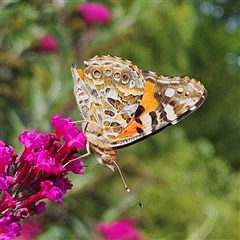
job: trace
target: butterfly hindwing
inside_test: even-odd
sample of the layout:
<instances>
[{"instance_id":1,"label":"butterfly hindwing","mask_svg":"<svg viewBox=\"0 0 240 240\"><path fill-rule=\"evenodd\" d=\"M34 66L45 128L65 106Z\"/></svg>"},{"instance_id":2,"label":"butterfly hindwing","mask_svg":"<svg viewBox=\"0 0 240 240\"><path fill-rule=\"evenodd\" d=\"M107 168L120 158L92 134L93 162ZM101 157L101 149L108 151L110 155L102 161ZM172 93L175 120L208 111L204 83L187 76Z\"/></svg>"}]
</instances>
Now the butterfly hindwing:
<instances>
[{"instance_id":1,"label":"butterfly hindwing","mask_svg":"<svg viewBox=\"0 0 240 240\"><path fill-rule=\"evenodd\" d=\"M119 135L127 125L133 115L138 107L144 93L145 81L140 70L131 62L120 58L109 56L95 56L95 57L85 62L86 68L82 70L73 65L72 70L74 81L74 92L81 114L84 119L101 128L101 138L105 139L106 143L119 136Z\"/></svg>"}]
</instances>

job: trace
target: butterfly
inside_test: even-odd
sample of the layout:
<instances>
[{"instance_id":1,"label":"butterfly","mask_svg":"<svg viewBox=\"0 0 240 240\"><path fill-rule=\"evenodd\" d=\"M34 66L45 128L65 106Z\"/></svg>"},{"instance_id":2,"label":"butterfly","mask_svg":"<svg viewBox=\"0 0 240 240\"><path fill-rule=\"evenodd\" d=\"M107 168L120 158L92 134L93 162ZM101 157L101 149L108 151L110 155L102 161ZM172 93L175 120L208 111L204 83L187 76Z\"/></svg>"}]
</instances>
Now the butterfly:
<instances>
[{"instance_id":1,"label":"butterfly","mask_svg":"<svg viewBox=\"0 0 240 240\"><path fill-rule=\"evenodd\" d=\"M98 155L97 159L99 164L114 171L117 149L122 148L135 143L157 133L167 127L175 124L190 114L201 106L207 97L207 91L201 83L192 78L186 76L182 77L166 77L153 72L140 70L135 64L128 60L118 57L110 55L105 56L101 55L97 55L89 60L84 62L86 68L79 70L74 62L71 69L73 78L75 99L83 119L81 122L82 128L88 141L87 154L90 154L90 148L94 150Z\"/></svg>"}]
</instances>

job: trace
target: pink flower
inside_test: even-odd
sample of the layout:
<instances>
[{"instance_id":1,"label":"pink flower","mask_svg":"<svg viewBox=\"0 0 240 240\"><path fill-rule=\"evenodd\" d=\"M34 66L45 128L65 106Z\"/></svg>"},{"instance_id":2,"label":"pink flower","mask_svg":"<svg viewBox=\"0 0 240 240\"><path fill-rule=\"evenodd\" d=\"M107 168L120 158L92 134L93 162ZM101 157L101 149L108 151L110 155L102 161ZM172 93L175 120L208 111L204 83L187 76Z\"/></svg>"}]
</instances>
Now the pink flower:
<instances>
[{"instance_id":1,"label":"pink flower","mask_svg":"<svg viewBox=\"0 0 240 240\"><path fill-rule=\"evenodd\" d=\"M78 130L72 122L71 118L63 119L62 119L57 115L55 115L52 120L52 124L56 129L56 134L58 135L60 134L68 145L73 147L74 146L78 148L82 148L85 147L86 143L86 138L83 133Z\"/></svg>"},{"instance_id":2,"label":"pink flower","mask_svg":"<svg viewBox=\"0 0 240 240\"><path fill-rule=\"evenodd\" d=\"M109 9L104 6L100 4L94 3L90 3L86 2L81 4L77 7L77 12L82 15L87 25L90 26L100 24L105 24L109 22L111 17Z\"/></svg>"},{"instance_id":3,"label":"pink flower","mask_svg":"<svg viewBox=\"0 0 240 240\"><path fill-rule=\"evenodd\" d=\"M49 53L57 51L58 47L58 45L57 40L53 37L49 35L46 36L39 40L38 48L39 52L44 52Z\"/></svg>"},{"instance_id":4,"label":"pink flower","mask_svg":"<svg viewBox=\"0 0 240 240\"><path fill-rule=\"evenodd\" d=\"M10 212L5 212L4 214L0 214L2 215L0 219L0 239L3 240L13 239L20 235L22 230L22 228L15 216Z\"/></svg>"},{"instance_id":5,"label":"pink flower","mask_svg":"<svg viewBox=\"0 0 240 240\"><path fill-rule=\"evenodd\" d=\"M99 224L98 229L98 230L103 237L107 240L143 240L143 239L137 230L136 230L134 225L135 225L132 219L122 219L122 220L110 223L103 223Z\"/></svg>"},{"instance_id":6,"label":"pink flower","mask_svg":"<svg viewBox=\"0 0 240 240\"><path fill-rule=\"evenodd\" d=\"M19 157L11 146L5 146L4 142L0 141L0 189L1 193L0 204L0 239L9 239L21 235L21 230L20 219L26 219L35 214L42 214L45 210L45 202L42 201L47 199L62 205L62 198L66 191L72 188L72 184L66 176L70 170L76 174L83 174L83 162L72 159L77 158L73 155L77 152L77 148L84 148L86 144L86 137L76 128L71 119L62 119L59 115L55 114L52 121L57 133L41 134L34 130L31 132L25 131L19 136L19 140L25 147L23 152Z\"/></svg>"}]
</instances>

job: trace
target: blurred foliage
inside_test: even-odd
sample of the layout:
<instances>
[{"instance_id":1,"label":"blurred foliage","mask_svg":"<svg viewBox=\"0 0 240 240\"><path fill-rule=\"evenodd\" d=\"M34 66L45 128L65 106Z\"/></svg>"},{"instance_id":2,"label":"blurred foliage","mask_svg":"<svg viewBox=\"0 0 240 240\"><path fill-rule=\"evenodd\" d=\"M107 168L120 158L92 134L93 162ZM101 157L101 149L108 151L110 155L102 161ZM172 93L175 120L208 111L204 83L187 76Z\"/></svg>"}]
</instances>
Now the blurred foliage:
<instances>
[{"instance_id":1,"label":"blurred foliage","mask_svg":"<svg viewBox=\"0 0 240 240\"><path fill-rule=\"evenodd\" d=\"M84 161L91 166L85 170L85 176L72 176L74 189L66 195L64 207L50 203L48 212L37 219L41 222L45 233L38 239L90 239L97 236L94 231L98 222L115 220L125 216L131 216L139 219L139 226L144 236L149 239L239 239L239 173L240 167L239 130L239 101L240 89L239 85L240 65L240 3L236 1L221 0L209 1L101 1L110 9L112 16L111 22L105 25L88 27L76 12L76 7L82 2L72 1L1 1L1 13L0 98L1 106L0 125L0 138L9 144L18 147L17 137L22 130L36 128L40 131L50 131L50 119L56 111L63 117L71 116L75 121L80 119L72 92L72 83L70 67L75 60L79 67L83 65L83 61L92 57L96 54L111 54L131 60L142 69L155 71L164 75L188 75L200 80L207 88L209 95L202 107L179 124L151 138L120 151L118 161L130 184L145 207L139 208L133 194L125 192L118 174L99 167L92 167L96 162L95 156ZM39 52L37 46L40 39L47 35L54 36L58 42L58 50L52 54Z\"/></svg>"}]
</instances>

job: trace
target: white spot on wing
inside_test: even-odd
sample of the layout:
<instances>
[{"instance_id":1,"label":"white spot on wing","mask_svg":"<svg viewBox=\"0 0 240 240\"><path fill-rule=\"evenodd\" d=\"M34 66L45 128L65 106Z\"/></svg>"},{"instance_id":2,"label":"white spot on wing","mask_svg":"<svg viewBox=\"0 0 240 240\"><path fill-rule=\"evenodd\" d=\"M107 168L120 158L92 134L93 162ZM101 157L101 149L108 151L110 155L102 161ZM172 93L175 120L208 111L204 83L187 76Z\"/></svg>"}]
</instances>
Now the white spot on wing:
<instances>
[{"instance_id":1,"label":"white spot on wing","mask_svg":"<svg viewBox=\"0 0 240 240\"><path fill-rule=\"evenodd\" d=\"M165 92L165 94L167 97L171 97L174 96L175 92L176 91L172 88L167 88Z\"/></svg>"},{"instance_id":2,"label":"white spot on wing","mask_svg":"<svg viewBox=\"0 0 240 240\"><path fill-rule=\"evenodd\" d=\"M184 89L181 87L177 89L177 92L180 93L178 94L183 93Z\"/></svg>"},{"instance_id":3,"label":"white spot on wing","mask_svg":"<svg viewBox=\"0 0 240 240\"><path fill-rule=\"evenodd\" d=\"M164 105L164 110L166 113L167 119L170 121L172 121L176 119L177 117L177 116L174 111L173 106L172 106L168 104L166 105Z\"/></svg>"},{"instance_id":4,"label":"white spot on wing","mask_svg":"<svg viewBox=\"0 0 240 240\"><path fill-rule=\"evenodd\" d=\"M144 126L146 126L146 128L144 130L145 133L150 133L152 130L152 119L150 115L148 114L146 114L142 116L141 120Z\"/></svg>"},{"instance_id":5,"label":"white spot on wing","mask_svg":"<svg viewBox=\"0 0 240 240\"><path fill-rule=\"evenodd\" d=\"M192 111L196 109L196 108L195 104L194 106L189 109Z\"/></svg>"}]
</instances>

